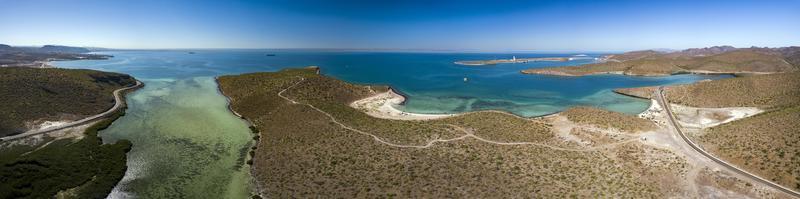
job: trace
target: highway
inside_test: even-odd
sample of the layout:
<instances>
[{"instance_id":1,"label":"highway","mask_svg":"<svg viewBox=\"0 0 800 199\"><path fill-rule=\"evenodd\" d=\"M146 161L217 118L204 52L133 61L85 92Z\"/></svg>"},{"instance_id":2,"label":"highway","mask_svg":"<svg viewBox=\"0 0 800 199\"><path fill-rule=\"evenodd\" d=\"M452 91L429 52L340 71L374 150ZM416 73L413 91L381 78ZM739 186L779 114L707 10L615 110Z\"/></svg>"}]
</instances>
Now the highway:
<instances>
[{"instance_id":1,"label":"highway","mask_svg":"<svg viewBox=\"0 0 800 199\"><path fill-rule=\"evenodd\" d=\"M731 171L735 172L744 176L752 179L753 181L758 182L775 189L785 193L796 198L800 198L800 192L796 191L760 177L737 167L714 156L703 149L690 139L685 134L681 129L677 122L669 104L664 95L663 87L659 87L655 97L659 104L663 107L667 114L671 125L672 125L684 141L687 144L693 149L699 153Z\"/></svg>"}]
</instances>

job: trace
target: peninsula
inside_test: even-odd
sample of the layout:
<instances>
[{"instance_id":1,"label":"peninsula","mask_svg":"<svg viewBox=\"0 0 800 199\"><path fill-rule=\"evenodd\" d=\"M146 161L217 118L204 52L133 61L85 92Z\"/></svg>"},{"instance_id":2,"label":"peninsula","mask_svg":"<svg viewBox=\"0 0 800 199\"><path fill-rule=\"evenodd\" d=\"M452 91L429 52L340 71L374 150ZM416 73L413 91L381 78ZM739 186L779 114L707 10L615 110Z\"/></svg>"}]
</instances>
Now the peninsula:
<instances>
[{"instance_id":1,"label":"peninsula","mask_svg":"<svg viewBox=\"0 0 800 199\"><path fill-rule=\"evenodd\" d=\"M589 107L576 107L547 117L525 118L499 111L484 111L450 115L415 115L391 108L403 98L384 86L355 85L318 74L319 67L219 77L220 90L231 99L231 108L253 124L260 138L253 152L253 173L260 197L316 196L405 197L592 197L788 197L787 193L723 167L690 149L668 122L668 115L659 103L653 103L648 110L637 116L628 115ZM719 112L720 118L711 122L716 125L736 122L748 116L730 115L737 112ZM699 125L706 120L686 120L687 124Z\"/></svg>"},{"instance_id":2,"label":"peninsula","mask_svg":"<svg viewBox=\"0 0 800 199\"><path fill-rule=\"evenodd\" d=\"M696 48L673 52L661 52L649 50L645 51L635 51L617 55L609 55L603 62L576 66L540 68L522 70L522 74L531 74L565 76L578 76L598 74L619 74L641 76L662 76L685 73L706 74L763 74L798 71L800 64L800 47L764 48L736 48L728 46L717 46L706 48Z\"/></svg>"},{"instance_id":3,"label":"peninsula","mask_svg":"<svg viewBox=\"0 0 800 199\"><path fill-rule=\"evenodd\" d=\"M564 57L555 57L533 58L518 58L514 57L511 59L506 59L484 60L461 61L454 62L455 64L462 65L474 66L504 64L513 63L524 63L538 61L554 61L561 62L568 61L572 58Z\"/></svg>"}]
</instances>

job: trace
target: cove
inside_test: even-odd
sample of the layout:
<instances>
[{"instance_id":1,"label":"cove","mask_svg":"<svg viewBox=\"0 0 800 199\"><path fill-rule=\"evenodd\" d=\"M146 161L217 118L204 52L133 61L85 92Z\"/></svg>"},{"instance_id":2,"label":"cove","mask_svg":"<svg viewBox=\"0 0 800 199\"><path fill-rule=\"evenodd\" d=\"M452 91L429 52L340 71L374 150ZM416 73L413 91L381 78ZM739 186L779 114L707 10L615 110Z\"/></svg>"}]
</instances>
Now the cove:
<instances>
[{"instance_id":1,"label":"cove","mask_svg":"<svg viewBox=\"0 0 800 199\"><path fill-rule=\"evenodd\" d=\"M635 77L616 75L597 75L581 77L558 77L520 74L519 70L538 67L576 65L594 62L598 54L589 54L588 59L576 59L565 62L535 62L486 66L457 66L453 61L496 59L514 56L521 58L573 56L569 54L499 53L344 52L292 50L193 50L193 54L178 50L142 50L98 52L115 56L108 60L59 61L51 64L66 68L84 68L130 74L147 84L144 88L129 95L127 115L114 122L109 129L99 133L106 142L122 139L131 140L134 146L128 157L128 170L124 178L114 190L111 197L172 198L247 198L252 190L249 168L245 163L248 149L253 143L249 130L244 122L227 110L227 101L218 91L214 76L252 72L275 71L290 67L321 66L323 74L354 83L390 85L409 96L405 105L399 108L416 113L452 113L491 109L508 111L523 116L535 116L553 113L578 105L594 106L609 110L632 114L638 113L647 108L649 101L615 94L610 90L617 88L689 83L705 79L724 78L728 76L680 75L661 77Z\"/></svg>"}]
</instances>

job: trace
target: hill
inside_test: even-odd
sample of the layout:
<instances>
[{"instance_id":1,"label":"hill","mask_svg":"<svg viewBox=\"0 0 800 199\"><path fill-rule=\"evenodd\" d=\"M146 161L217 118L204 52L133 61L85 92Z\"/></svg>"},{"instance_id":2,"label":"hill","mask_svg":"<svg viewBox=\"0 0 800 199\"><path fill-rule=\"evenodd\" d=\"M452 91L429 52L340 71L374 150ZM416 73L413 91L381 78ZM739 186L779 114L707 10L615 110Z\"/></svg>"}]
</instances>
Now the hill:
<instances>
[{"instance_id":1,"label":"hill","mask_svg":"<svg viewBox=\"0 0 800 199\"><path fill-rule=\"evenodd\" d=\"M135 85L135 79L130 76L122 74L89 70L60 69L52 68L40 69L20 67L5 67L0 69L0 100L4 105L0 107L0 137L25 132L35 125L44 121L74 120L106 111L114 105L114 98L112 92L117 89Z\"/></svg>"},{"instance_id":2,"label":"hill","mask_svg":"<svg viewBox=\"0 0 800 199\"><path fill-rule=\"evenodd\" d=\"M800 72L786 73L749 76L699 82L693 84L669 86L666 87L667 97L671 103L674 103L696 107L714 108L725 107L758 107L764 109L771 109L794 106L800 104ZM651 98L650 94L654 92L655 87L638 88L617 89L616 92L628 95L646 98Z\"/></svg>"},{"instance_id":3,"label":"hill","mask_svg":"<svg viewBox=\"0 0 800 199\"><path fill-rule=\"evenodd\" d=\"M609 55L606 62L575 66L529 69L520 71L525 74L536 74L570 76L576 76L611 73L631 75L650 76L658 76L685 73L726 73L730 74L751 73L769 73L790 72L800 70L800 51L797 47L775 48L748 48L738 49L728 46L691 49L676 52L666 53L654 51L637 51L616 55Z\"/></svg>"},{"instance_id":4,"label":"hill","mask_svg":"<svg viewBox=\"0 0 800 199\"><path fill-rule=\"evenodd\" d=\"M698 136L699 143L709 151L727 161L765 178L796 190L800 190L800 124L796 121L800 121L800 105L774 110L751 117L735 121L707 129L705 134Z\"/></svg>"},{"instance_id":5,"label":"hill","mask_svg":"<svg viewBox=\"0 0 800 199\"><path fill-rule=\"evenodd\" d=\"M86 48L78 47L63 46L57 45L46 45L42 47L37 51L43 52L60 53L85 53L92 52Z\"/></svg>"},{"instance_id":6,"label":"hill","mask_svg":"<svg viewBox=\"0 0 800 199\"><path fill-rule=\"evenodd\" d=\"M679 194L681 187L675 184L687 167L684 161L670 152L633 142L621 142L608 139L598 143L612 142L614 147L594 149L583 148L556 135L553 125L546 119L521 118L510 114L494 111L475 112L441 119L417 121L378 119L347 105L352 101L376 94L366 86L355 85L317 74L311 69L288 69L279 72L246 74L218 77L220 88L231 100L231 108L253 123L259 141L253 152L254 179L263 197L306 197L310 196L345 197L574 197L663 197ZM580 108L572 111L582 123L602 125L608 121L584 116L592 114L606 115L606 111L594 111L590 108ZM573 134L600 136L585 130L575 130ZM610 126L627 130L628 126Z\"/></svg>"},{"instance_id":7,"label":"hill","mask_svg":"<svg viewBox=\"0 0 800 199\"><path fill-rule=\"evenodd\" d=\"M800 126L796 121L800 120L800 72L747 76L666 87L666 95L670 102L697 107L756 107L767 110L766 112L706 129L695 138L699 144L715 155L742 168L788 187L800 190ZM655 87L619 89L616 92L639 97L651 98Z\"/></svg>"}]
</instances>

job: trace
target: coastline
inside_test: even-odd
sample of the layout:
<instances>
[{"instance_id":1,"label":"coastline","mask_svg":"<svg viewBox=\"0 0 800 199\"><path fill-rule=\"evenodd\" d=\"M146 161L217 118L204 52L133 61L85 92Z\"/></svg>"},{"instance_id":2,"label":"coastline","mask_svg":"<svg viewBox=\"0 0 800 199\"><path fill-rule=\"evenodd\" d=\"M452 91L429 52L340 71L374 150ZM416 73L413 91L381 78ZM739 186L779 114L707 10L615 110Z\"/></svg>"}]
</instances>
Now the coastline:
<instances>
[{"instance_id":1,"label":"coastline","mask_svg":"<svg viewBox=\"0 0 800 199\"><path fill-rule=\"evenodd\" d=\"M254 191L253 196L253 197L258 196L259 198L263 198L262 194L264 189L257 179L253 175L256 168L253 163L254 155L256 152L255 150L260 143L260 134L256 127L254 123L245 117L234 110L232 106L232 98L224 93L220 86L219 77L215 75L214 80L217 85L217 90L226 100L227 105L226 106L228 110L243 121L244 121L253 136L253 144L249 146L248 153L247 151L248 156L247 160L245 164L248 164L250 168L249 170L251 185L251 190Z\"/></svg>"},{"instance_id":2,"label":"coastline","mask_svg":"<svg viewBox=\"0 0 800 199\"><path fill-rule=\"evenodd\" d=\"M542 58L522 58L506 59L484 60L472 60L456 61L452 63L459 65L472 66L480 66L489 65L504 64L523 63L539 61L562 62L572 60L568 57L544 57Z\"/></svg>"},{"instance_id":3,"label":"coastline","mask_svg":"<svg viewBox=\"0 0 800 199\"><path fill-rule=\"evenodd\" d=\"M529 120L549 118L555 116L564 111L560 111L547 114L530 117L524 117L506 111L498 110L483 110L460 113L448 114L432 114L412 113L398 109L394 106L403 105L407 97L391 88L388 91L381 93L354 101L349 104L350 107L357 109L373 117L385 119L398 120L432 120L441 119L479 113L498 113L513 116L517 118ZM649 111L647 110L643 110L642 113Z\"/></svg>"},{"instance_id":4,"label":"coastline","mask_svg":"<svg viewBox=\"0 0 800 199\"><path fill-rule=\"evenodd\" d=\"M349 104L352 108L360 110L371 116L384 119L405 120L426 120L446 118L461 115L459 114L427 114L413 113L400 110L395 107L396 106L405 104L406 96L400 94L390 87L385 93L378 93L372 96L355 101Z\"/></svg>"},{"instance_id":5,"label":"coastline","mask_svg":"<svg viewBox=\"0 0 800 199\"><path fill-rule=\"evenodd\" d=\"M631 73L624 71L616 71L584 72L577 72L558 70L563 67L550 67L552 68L530 69L521 70L520 73L527 75L546 75L551 76L574 77L578 77L594 75L600 75L607 74L631 76L646 77L663 77L668 76L689 74L694 75L731 75L736 77L752 75L760 75L780 73L783 72L762 72L748 71L726 72L715 71L699 70L686 70L669 73Z\"/></svg>"}]
</instances>

